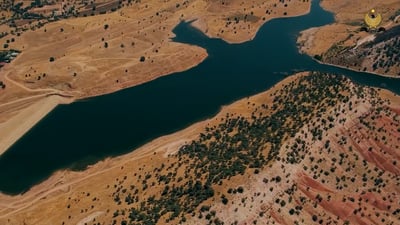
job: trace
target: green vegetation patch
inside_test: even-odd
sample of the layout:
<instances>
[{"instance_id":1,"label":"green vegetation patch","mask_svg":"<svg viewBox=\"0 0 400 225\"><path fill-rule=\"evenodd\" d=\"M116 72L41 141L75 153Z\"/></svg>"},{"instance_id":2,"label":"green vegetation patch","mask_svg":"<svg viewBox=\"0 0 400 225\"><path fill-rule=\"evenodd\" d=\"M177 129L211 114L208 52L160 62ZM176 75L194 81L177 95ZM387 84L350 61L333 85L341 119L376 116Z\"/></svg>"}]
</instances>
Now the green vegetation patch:
<instances>
[{"instance_id":1,"label":"green vegetation patch","mask_svg":"<svg viewBox=\"0 0 400 225\"><path fill-rule=\"evenodd\" d=\"M8 63L16 57L17 57L17 56L20 52L20 51L12 49L10 50L8 50L0 51L0 62L4 62Z\"/></svg>"}]
</instances>

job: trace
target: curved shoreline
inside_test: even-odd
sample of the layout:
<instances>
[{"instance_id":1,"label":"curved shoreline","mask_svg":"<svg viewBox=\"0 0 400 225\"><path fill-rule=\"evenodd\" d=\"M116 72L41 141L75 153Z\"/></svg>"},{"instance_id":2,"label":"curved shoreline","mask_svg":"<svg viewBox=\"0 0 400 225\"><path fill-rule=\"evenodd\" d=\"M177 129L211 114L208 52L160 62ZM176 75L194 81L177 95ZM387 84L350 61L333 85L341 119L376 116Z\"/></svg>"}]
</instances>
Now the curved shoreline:
<instances>
[{"instance_id":1,"label":"curved shoreline","mask_svg":"<svg viewBox=\"0 0 400 225\"><path fill-rule=\"evenodd\" d=\"M112 89L108 89L105 91L99 91L81 96L76 96L72 99L61 100L57 105L53 100L46 103L45 99L42 99L37 102L32 103L32 105L25 109L20 110L16 115L8 119L6 122L0 123L0 128L8 128L3 130L12 131L7 135L2 135L0 130L0 157L5 152L17 141L49 113L59 104L69 104L73 102L92 98L117 92L125 89L130 88L150 82L164 76L167 76L179 72L185 71L197 66L205 60L208 56L207 51L205 55L201 55L199 60L190 66L165 74L160 74L150 79L145 79L140 82L132 81L128 81L118 84L119 88ZM217 38L223 40L227 43L232 44L238 44L252 41L262 26L266 23L274 19L298 17L310 13L311 9L311 2L305 12L299 13L289 16L279 16L270 18L262 22L257 28L253 35L246 40L232 41L226 39L218 36L215 37L206 32L198 23L192 24L192 26L210 38ZM33 108L38 109L45 107L39 111L41 113L29 114ZM24 123L16 123L15 121L21 120L23 118ZM6 76L4 77L7 79L11 79ZM35 98L40 96L31 96ZM19 86L20 84L15 81Z\"/></svg>"},{"instance_id":2,"label":"curved shoreline","mask_svg":"<svg viewBox=\"0 0 400 225\"><path fill-rule=\"evenodd\" d=\"M69 198L85 201L84 196L86 192L91 194L90 199L94 196L98 197L97 193L100 189L115 180L118 181L119 175L123 174L123 170L133 174L132 167L129 167L128 162L132 162L130 166L141 168L140 164L152 163L157 164L156 158L167 158L169 154L174 154L181 145L191 141L193 137L197 137L209 123L212 124L222 118L229 112L237 112L241 109L246 108L249 103L258 98L262 97L264 101L272 101L271 93L273 93L281 86L300 76L304 73L299 73L285 78L266 90L248 97L243 97L233 102L226 105L222 105L218 110L217 114L209 117L198 122L193 123L171 134L160 136L136 148L134 148L127 153L114 157L108 157L99 161L83 170L77 172L66 169L58 170L54 172L45 180L32 186L27 192L13 196L0 192L0 221L6 221L7 217L12 219L7 222L13 224L13 218L32 220L37 219L45 219L42 222L50 224L58 216L66 217L68 214L59 209L63 209L66 211L67 203L66 199ZM74 99L66 99L59 96L47 96L46 99L42 99L31 105L33 112L38 113L33 106L44 100L42 104L49 104L49 111L42 116L42 119L59 104L64 104L62 100L66 100L65 104L87 99L88 98ZM99 216L105 212L97 209L98 205L95 205L97 211L86 214L82 214L72 211L73 220L68 220L67 224L80 224ZM311 57L309 57L320 64L340 68L357 72L363 72L348 68L321 62ZM45 215L50 215L51 210L59 210L51 216L46 219ZM54 102L54 106L52 109L49 101ZM389 95L394 93L382 89ZM107 94L107 93L88 97L89 98ZM105 197L101 199L103 203L107 201ZM2 128L0 122L0 138ZM103 191L101 197L106 196ZM95 200L88 199L89 203ZM35 116L27 113L24 115ZM387 76L376 74L383 77ZM255 186L254 183L249 183Z\"/></svg>"},{"instance_id":3,"label":"curved shoreline","mask_svg":"<svg viewBox=\"0 0 400 225\"><path fill-rule=\"evenodd\" d=\"M243 98L228 105L222 106L218 114L210 118L191 125L190 126L172 134L163 136L149 142L132 152L113 158L107 158L91 166L83 171L69 171L65 170L56 172L47 180L35 186L27 192L20 195L12 196L0 193L0 221L5 221L9 218L25 217L30 214L40 212L36 217L39 218L47 212L55 209L59 209L59 218L66 215L66 207L69 203L63 200L70 198L75 199L76 195L81 197L83 203L85 192L90 193L91 197L86 200L92 204L92 196L97 196L104 200L102 193L96 192L101 187L105 187L120 177L125 173L132 173L132 168L137 165L149 163L150 165L156 163L155 159L159 158L167 160L169 154L173 154L182 145L196 138L210 124L216 123L228 113L246 113L248 102L257 102L261 101L266 104L273 103L273 98L271 94L306 73L299 73L286 78L281 81L266 91L254 95L247 98ZM86 214L75 214L69 224L77 224L76 222L82 221L102 209L97 208ZM390 92L382 90L387 96Z\"/></svg>"},{"instance_id":4,"label":"curved shoreline","mask_svg":"<svg viewBox=\"0 0 400 225\"><path fill-rule=\"evenodd\" d=\"M122 154L126 152L132 151L132 149L137 149L135 148L143 145L145 141L146 142L152 140L164 134L167 134L172 133L183 128L196 121L199 121L205 118L208 118L208 115L207 116L199 117L195 120L191 120L187 122L182 126L179 127L179 129L172 130L161 128L164 130L161 132L159 132L155 129L150 129L152 128L147 129L146 127L140 128L139 126L139 129L145 129L151 131L152 135L149 135L145 136L145 140L141 139L136 144L135 139L129 138L131 139L126 139L125 147L123 148L124 150L120 153ZM71 146L66 145L63 147L67 146L69 147L64 148L64 150L62 146L59 147L65 152L69 152L69 149L73 148L80 149L77 145L78 144L82 142L83 143L90 143L92 147L88 149L96 150L94 149L110 149L111 151L114 149L123 149L121 148L120 148L114 144L107 144L106 142L102 143L102 146L97 145L96 143L100 143L95 139L93 135L90 138L76 139ZM24 146L22 147L18 147L16 148L21 148L21 150L26 149L28 149L36 143L36 148L42 148L42 147L48 150L51 150L46 148L48 143L41 142L35 140L40 140L40 137L36 137L41 135L41 132L31 132L33 133L25 138L18 146ZM64 133L64 135L59 135L60 138L54 136L54 140L58 140L56 143L62 142L63 137L67 137L70 135L67 133L72 133L76 132L75 128L78 127L83 124L88 124L91 126L98 126L95 124L97 124L99 120L97 119L92 120L92 119L83 117L84 119L79 121L80 122L73 125L74 128L69 128L68 132L67 132ZM154 87L149 89L150 90L152 90L150 92L146 91L139 93L147 93L144 95L140 95L140 94L135 98L146 99L146 96L153 96L153 94L151 94L159 91L153 88L155 87L157 87L164 86L163 82L153 82L157 85L144 85L143 84L144 90L146 90L148 86L152 87ZM3 170L7 170L6 164L9 168L13 168L13 166L14 162L18 162L19 160L19 156L14 154L11 154L6 157L4 157L4 161ZM47 134L50 135L52 134L52 130L54 131L55 126L53 126L53 125L58 123L59 122L54 120L51 122L47 122L50 120L46 120L42 123L47 125L44 127L52 127L52 129L47 129ZM212 114L208 114L210 115L216 115L213 113L217 113L220 109L219 108L220 106L229 103L224 101L215 106L218 108L213 108L212 110ZM53 165L54 163L52 165L55 170L59 170L65 168L66 168L72 163L76 161L69 161L68 164L63 164L63 166L61 166L57 167L57 165ZM145 112L146 114L150 111L147 111L148 109L160 111L159 106L163 105L163 103L158 106L155 106L159 108L147 108L147 106L143 105L141 107L142 109L146 109L147 112ZM112 95L111 98L113 98L113 96L118 96L119 98L120 99L115 102L122 102L121 98L123 97L125 93L131 93L130 91L124 93L123 95L116 94L118 95ZM255 65L253 61L249 61L249 64L248 64L242 68L248 68L254 65ZM120 129L120 127L110 126L103 126L109 128L108 130L116 129ZM318 2L314 2L313 7L320 8L317 10L322 10L319 6ZM146 116L139 113L135 113L134 115L137 115L137 118L146 117ZM217 42L230 47L230 45L226 44L219 40L214 40ZM119 135L117 136L123 137L127 136L123 133L129 134L127 132L123 132ZM59 153L55 154L49 152L48 155L50 158L50 154L53 158L54 157ZM184 36L185 32L178 32L176 33L180 36ZM153 121L148 121L149 123L144 124L143 122L142 126L148 126ZM297 55L297 50L293 49L292 53L293 55ZM172 80L176 80L174 82L179 81L175 79L180 76L172 76ZM136 90L142 90L143 88L141 87L132 91L136 94ZM86 133L97 133L90 130L86 130ZM80 117L79 115L79 111L75 110L76 116ZM110 119L107 117L101 117L106 121ZM84 156L80 156L79 160L84 160ZM270 23L275 25L280 26L280 23ZM266 32L268 33L269 29L264 29L263 33ZM37 160L34 160L35 164L32 161L32 165L37 164ZM318 67L319 68L318 64L313 62L314 66ZM198 100L194 101L195 102L199 102L203 101L199 98ZM184 116L183 116L178 119L182 120L185 120ZM199 108L197 111L199 112L205 110ZM102 134L98 134L95 136L99 137L102 137ZM282 22L287 21L291 21L286 19L282 19ZM300 58L305 58L310 61L308 57L304 56ZM54 158L52 161L57 163L57 159ZM67 112L69 107L63 107ZM91 154L95 155L97 154L93 150ZM254 83L252 86L253 88L258 85ZM177 85L175 89L175 90L179 90L180 89ZM175 99L176 95L172 94L171 96ZM85 133L79 136L84 138ZM258 47L257 39L253 43L257 44ZM105 105L112 106L111 102L108 102L111 104L107 104ZM333 19L329 19L329 23L334 20ZM98 100L93 99L94 104ZM151 125L157 127L160 125L156 124L154 124L156 125ZM239 95L242 96L248 96L252 94L247 94L249 95ZM64 116L69 116L73 114L66 115L64 112ZM139 121L135 121L139 124L141 124L141 122ZM126 111L128 109L123 108L123 111ZM31 167L33 172L34 170L35 171L34 167ZM311 23L315 25L321 23ZM270 72L278 71L274 69ZM203 79L204 80L205 78L198 77L199 79ZM191 97L189 101L193 101L193 97L192 99ZM166 115L167 114L161 114L162 117ZM242 72L245 74L248 70ZM119 123L124 123L124 121L120 121ZM52 148L57 148L57 146L53 146ZM25 162L30 165L31 162ZM93 121L89 123L85 122L88 121ZM231 96L235 96L234 92ZM200 34L200 31L195 33ZM271 85L275 84L275 82L274 81ZM90 105L90 103L88 104L82 104L85 105ZM304 28L300 29L297 30L299 30L306 29ZM50 116L50 118L55 118L52 116ZM47 177L51 174L49 174L45 176ZM12 161L8 160L9 159L11 159L12 157ZM307 15L305 18L309 18ZM251 45L251 42L247 43ZM228 64L224 64L229 66L231 66ZM219 85L219 82L215 84ZM171 93L175 93L172 90ZM168 101L168 98L164 100ZM174 118L173 114L172 116L171 114L172 118ZM92 164L95 161L91 161ZM199 68L204 68L200 66ZM166 84L168 87L168 82ZM109 99L108 97L104 99ZM24 140L29 140L28 142ZM87 141L85 140L91 140L89 141L85 142ZM293 71L288 73L292 73L294 70ZM307 26L311 26L313 25L309 25ZM279 40L281 39L277 39L275 40ZM171 79L167 79L165 80L169 80ZM81 104L77 104L75 105L79 105ZM143 120L141 121L145 121L147 120ZM129 126L129 122L127 125ZM108 143L112 143L111 141ZM261 53L264 54L264 52ZM71 107L74 108L74 106ZM18 171L17 168L16 171ZM11 190L10 193L12 193ZM272 30L274 29L273 27ZM295 29L297 28L292 28ZM321 69L323 68L322 66ZM231 70L226 70L229 71ZM181 82L176 82L179 83ZM243 85L238 85L241 86ZM266 89L261 89L264 90ZM254 91L253 94L255 93ZM181 93L176 93L179 94ZM195 97L197 96L192 96ZM90 110L92 109L87 109ZM178 115L180 114L175 114ZM173 125L168 125L171 126ZM130 129L132 128L127 128ZM107 132L102 132L105 133ZM97 159L100 160L102 159Z\"/></svg>"},{"instance_id":5,"label":"curved shoreline","mask_svg":"<svg viewBox=\"0 0 400 225\"><path fill-rule=\"evenodd\" d=\"M302 13L298 13L293 15L287 16L279 16L270 18L265 20L260 24L256 30L251 36L244 40L240 40L236 41L229 40L220 36L210 35L207 31L206 33L207 28L198 20L201 18L194 18L195 20L191 25L209 38L221 39L222 40L229 44L240 44L245 43L249 41L252 41L257 35L261 27L272 20L277 19L288 18L292 18L306 15L310 13L311 11L311 4L313 3L309 3L306 11ZM189 21L191 20L193 19L189 19Z\"/></svg>"},{"instance_id":6,"label":"curved shoreline","mask_svg":"<svg viewBox=\"0 0 400 225\"><path fill-rule=\"evenodd\" d=\"M168 154L174 154L179 146L189 142L197 137L210 124L216 123L228 113L232 111L237 111L242 107L246 106L248 101L253 100L258 100L267 98L271 104L273 99L267 97L272 93L285 85L306 74L306 72L300 72L286 78L276 84L269 89L260 93L235 101L230 104L221 106L217 114L203 120L190 125L174 133L161 136L151 141L150 141L130 152L116 157L108 157L90 166L84 170L80 171L62 170L54 172L49 178L42 182L33 186L30 190L22 194L14 195L10 195L0 192L0 220L23 210L31 207L45 199L49 199L53 196L68 194L73 186L78 186L82 183L88 182L96 177L112 172L118 172L118 170L129 162L141 160L149 160L154 155L160 155L164 158L168 158Z\"/></svg>"}]
</instances>

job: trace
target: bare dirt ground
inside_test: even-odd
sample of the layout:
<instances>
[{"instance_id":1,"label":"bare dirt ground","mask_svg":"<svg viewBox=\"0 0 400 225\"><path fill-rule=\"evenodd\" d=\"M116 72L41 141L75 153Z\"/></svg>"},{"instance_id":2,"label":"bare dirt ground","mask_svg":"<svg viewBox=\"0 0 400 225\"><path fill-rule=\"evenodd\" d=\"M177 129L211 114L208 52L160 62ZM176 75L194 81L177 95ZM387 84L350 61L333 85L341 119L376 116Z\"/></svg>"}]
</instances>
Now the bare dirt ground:
<instances>
[{"instance_id":1,"label":"bare dirt ground","mask_svg":"<svg viewBox=\"0 0 400 225\"><path fill-rule=\"evenodd\" d=\"M100 211L96 211L98 212L95 212L86 217L77 223L76 225L84 225L94 220L95 220L95 218L103 214L105 212Z\"/></svg>"},{"instance_id":2,"label":"bare dirt ground","mask_svg":"<svg viewBox=\"0 0 400 225\"><path fill-rule=\"evenodd\" d=\"M0 70L0 81L4 82L6 88L0 91L0 122L9 120L13 116L17 115L21 110L39 100L45 102L42 97L53 94L57 94L73 99L77 99L110 93L146 82L171 73L186 70L201 63L207 56L207 52L203 49L196 46L175 43L170 40L175 35L170 31L182 20L188 20L197 19L195 25L207 35L211 37L218 37L230 42L237 43L247 41L252 39L261 25L272 18L304 14L309 11L310 2L292 1L284 3L272 0L264 1L260 0L248 1L243 2L238 0L226 1L209 1L199 0L187 1L183 4L177 0L160 2L156 0L151 0L144 3L137 2L125 6L113 13L84 17L66 19L46 24L38 29L28 30L20 35L11 35L12 31L4 25L0 26L0 30L8 31L10 34L0 39L0 43L9 43L7 49L17 49L23 52L19 56Z\"/></svg>"}]
</instances>

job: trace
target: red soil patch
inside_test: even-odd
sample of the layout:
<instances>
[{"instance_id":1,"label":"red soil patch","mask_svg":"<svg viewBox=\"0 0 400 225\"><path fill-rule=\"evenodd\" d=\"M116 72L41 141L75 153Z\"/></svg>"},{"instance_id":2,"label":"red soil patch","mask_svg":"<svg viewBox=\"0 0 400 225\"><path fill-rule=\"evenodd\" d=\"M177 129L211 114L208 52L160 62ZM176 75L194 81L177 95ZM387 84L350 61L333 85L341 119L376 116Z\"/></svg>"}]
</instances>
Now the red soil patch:
<instances>
[{"instance_id":1,"label":"red soil patch","mask_svg":"<svg viewBox=\"0 0 400 225\"><path fill-rule=\"evenodd\" d=\"M298 183L300 187L309 187L316 191L320 191L333 193L332 192L332 190L331 190L325 186L318 182L313 179L306 174L304 173L299 173L298 177L299 177Z\"/></svg>"}]
</instances>

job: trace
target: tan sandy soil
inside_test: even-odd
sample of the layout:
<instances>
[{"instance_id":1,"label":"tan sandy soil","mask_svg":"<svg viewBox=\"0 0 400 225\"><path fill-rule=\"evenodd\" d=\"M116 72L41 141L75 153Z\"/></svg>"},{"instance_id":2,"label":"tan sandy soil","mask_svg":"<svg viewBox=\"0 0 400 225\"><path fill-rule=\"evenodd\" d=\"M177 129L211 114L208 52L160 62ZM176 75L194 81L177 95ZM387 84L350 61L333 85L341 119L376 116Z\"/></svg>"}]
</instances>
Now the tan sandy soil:
<instances>
[{"instance_id":1,"label":"tan sandy soil","mask_svg":"<svg viewBox=\"0 0 400 225\"><path fill-rule=\"evenodd\" d=\"M208 1L210 2L206 5L207 11L199 16L197 13L190 17L196 18L200 19L194 25L208 36L221 38L230 43L239 43L253 39L259 27L267 21L274 18L297 16L309 12L310 8L310 2L298 1L287 1L283 3L279 1L264 1L260 0L246 1L213 1Z\"/></svg>"},{"instance_id":2,"label":"tan sandy soil","mask_svg":"<svg viewBox=\"0 0 400 225\"><path fill-rule=\"evenodd\" d=\"M58 3L58 4L51 5L47 5L40 8L35 8L28 11L32 13L43 14L49 14L53 12L53 11L58 13L58 12L62 11L62 4Z\"/></svg>"},{"instance_id":3,"label":"tan sandy soil","mask_svg":"<svg viewBox=\"0 0 400 225\"><path fill-rule=\"evenodd\" d=\"M327 25L322 28L316 27L318 28L311 28L302 32L298 39L298 43L300 44L300 51L307 54L311 56L320 55L326 52L333 44L346 39L350 33L354 33L359 28L355 27L351 27L345 24L335 23L336 24ZM348 46L353 45L352 41L347 41ZM368 36L368 34L364 33L362 37Z\"/></svg>"},{"instance_id":4,"label":"tan sandy soil","mask_svg":"<svg viewBox=\"0 0 400 225\"><path fill-rule=\"evenodd\" d=\"M99 211L97 211L86 217L77 223L76 225L84 225L94 220L95 220L95 218L99 216L105 212Z\"/></svg>"},{"instance_id":5,"label":"tan sandy soil","mask_svg":"<svg viewBox=\"0 0 400 225\"><path fill-rule=\"evenodd\" d=\"M0 33L4 32L8 32L9 31L9 27L7 25L3 24L1 25L0 26Z\"/></svg>"},{"instance_id":6,"label":"tan sandy soil","mask_svg":"<svg viewBox=\"0 0 400 225\"><path fill-rule=\"evenodd\" d=\"M347 223L359 225L376 224L397 224L400 219L391 213L399 207L399 199L400 165L392 163L400 160L399 149L400 132L395 130L400 124L400 97L386 90L380 90L376 99L383 101L387 108L379 113L368 100L372 97L368 95L363 98L358 98L354 95L350 96L351 107L345 102L333 107L329 107L322 117L315 117L301 128L293 138L289 138L282 146L279 159L272 162L257 174L250 169L243 175L236 176L215 187L217 197L223 192L230 199L227 205L222 204L218 197L206 201L203 205L209 205L225 223L252 224L256 219L258 224L296 224L313 224L323 220L322 225L334 220L342 224ZM57 172L48 180L34 187L23 195L14 196L0 195L0 224L79 224L86 221L90 224L110 224L117 206L113 201L113 191L123 185L138 185L137 177L153 173L153 169L163 163L166 167L177 162L168 154L173 154L175 149L197 137L206 127L218 124L227 113L249 117L253 104L271 104L275 93L287 84L294 82L302 75L287 78L268 91L236 102L222 108L220 113L213 118L200 122L174 134L161 137L126 155L102 161L81 172L61 171ZM312 140L311 128L330 115L334 115L338 110L346 110L334 119L335 127L327 132L321 140ZM284 160L291 145L302 142L307 147L298 153L306 156L299 164L291 164ZM156 185L138 197L160 195L159 189ZM187 224L204 224L206 220L188 216ZM241 185L245 191L240 194L227 194L228 188L236 188ZM385 185L368 186L378 177L385 181ZM368 178L368 185L361 179L364 173ZM366 124L373 124L378 129L368 129ZM272 180L278 175L283 179L279 182ZM296 209L294 215L289 214L290 209ZM119 208L132 207L123 203ZM365 124L360 123L360 118L364 118ZM313 215L317 216L317 222L313 221ZM324 147L329 139L329 148ZM285 206L281 206L281 201L285 201ZM121 221L117 217L117 225ZM294 193L289 197L289 191ZM386 171L380 174L379 170Z\"/></svg>"},{"instance_id":7,"label":"tan sandy soil","mask_svg":"<svg viewBox=\"0 0 400 225\"><path fill-rule=\"evenodd\" d=\"M30 98L31 103L45 94L54 93L70 96L77 99L109 93L150 81L159 77L191 68L202 62L207 56L206 50L199 47L172 42L171 38L175 35L170 31L182 20L188 20L197 19L194 25L211 37L218 37L230 42L243 42L252 39L261 25L272 18L287 16L294 16L307 13L310 6L310 2L291 1L284 4L273 0L258 0L242 2L238 0L226 1L216 1L194 0L183 3L177 0L165 1L153 0L126 6L116 12L103 15L67 19L47 24L39 29L26 31L21 36L9 35L0 39L0 49L7 40L15 37L15 42L9 42L9 49L18 49L23 52L8 65L0 70L0 81L4 81L7 86L5 90L0 90L0 105L4 105L2 111L11 113L0 113L0 122L8 120L27 104L24 99L21 106L16 106L17 100L37 95L37 98ZM13 109L6 108L8 103L13 101ZM142 56L146 59L143 63L139 61ZM50 62L50 57L54 57L54 62ZM238 22L232 22L236 17Z\"/></svg>"},{"instance_id":8,"label":"tan sandy soil","mask_svg":"<svg viewBox=\"0 0 400 225\"><path fill-rule=\"evenodd\" d=\"M364 1L358 0L353 1L347 0L338 1L332 0L324 0L321 2L321 6L326 9L335 13L335 19L340 23L344 23L348 24L354 22L359 23L363 21L364 16L369 10L374 9L382 14L383 24L389 22L390 15L391 17L395 11L399 9L399 0L387 0L383 1L365 0Z\"/></svg>"},{"instance_id":9,"label":"tan sandy soil","mask_svg":"<svg viewBox=\"0 0 400 225\"><path fill-rule=\"evenodd\" d=\"M382 26L389 29L397 24L389 19L399 9L400 1L398 0L379 1L367 0L345 0L341 1L325 0L321 2L323 8L334 13L336 21L334 24L309 29L302 32L298 39L298 42L300 46L300 51L312 56L325 54L333 45L340 43L341 46L348 46L355 47L362 40L371 40L373 35L366 32L360 32L359 29L363 26L365 26L363 20L365 15L369 10L374 9L381 13L383 18ZM397 74L398 69L393 69L388 73L384 75L384 71L373 72L372 68L367 68L367 71L380 75L395 77L398 77ZM361 70L364 68L354 67L350 67L350 69Z\"/></svg>"}]
</instances>

